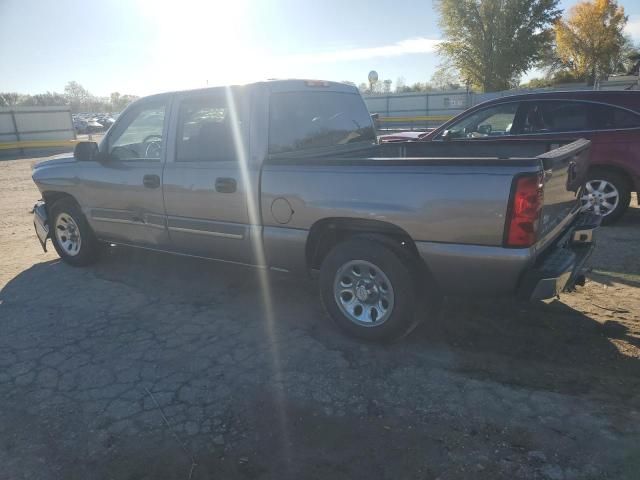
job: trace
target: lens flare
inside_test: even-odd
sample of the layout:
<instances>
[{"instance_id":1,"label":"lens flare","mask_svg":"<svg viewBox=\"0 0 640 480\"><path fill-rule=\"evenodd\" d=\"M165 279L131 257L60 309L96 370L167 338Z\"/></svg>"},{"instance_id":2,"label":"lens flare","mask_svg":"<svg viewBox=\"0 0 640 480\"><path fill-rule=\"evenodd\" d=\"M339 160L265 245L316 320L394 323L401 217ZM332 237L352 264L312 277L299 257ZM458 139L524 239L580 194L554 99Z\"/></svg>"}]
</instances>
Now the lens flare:
<instances>
[{"instance_id":1,"label":"lens flare","mask_svg":"<svg viewBox=\"0 0 640 480\"><path fill-rule=\"evenodd\" d=\"M256 269L258 276L264 315L264 327L269 341L272 373L275 384L275 400L282 442L282 452L284 463L288 469L291 464L290 439L287 416L285 408L283 390L284 380L279 345L275 328L275 319L270 281L267 269L267 263L262 241L261 217L258 204L253 193L257 191L253 188L254 182L259 182L259 168L254 165L250 165L247 156L244 142L242 137L235 99L232 87L225 87L235 149L240 169L241 180L246 196L250 230L249 235L256 263L260 267Z\"/></svg>"}]
</instances>

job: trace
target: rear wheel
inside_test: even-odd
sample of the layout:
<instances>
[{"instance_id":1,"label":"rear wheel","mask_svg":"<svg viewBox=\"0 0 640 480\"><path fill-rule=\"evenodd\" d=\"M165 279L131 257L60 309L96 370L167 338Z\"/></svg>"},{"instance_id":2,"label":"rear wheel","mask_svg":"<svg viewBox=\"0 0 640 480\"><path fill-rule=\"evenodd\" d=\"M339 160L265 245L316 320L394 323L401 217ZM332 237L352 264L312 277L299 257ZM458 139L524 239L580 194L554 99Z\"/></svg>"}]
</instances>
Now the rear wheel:
<instances>
[{"instance_id":1,"label":"rear wheel","mask_svg":"<svg viewBox=\"0 0 640 480\"><path fill-rule=\"evenodd\" d=\"M78 205L71 199L66 198L55 202L49 210L52 242L55 249L63 261L74 266L84 266L93 263L97 260L99 249L99 244L88 224Z\"/></svg>"},{"instance_id":2,"label":"rear wheel","mask_svg":"<svg viewBox=\"0 0 640 480\"><path fill-rule=\"evenodd\" d=\"M583 189L581 198L582 206L582 210L592 212L603 217L602 222L605 225L612 224L622 216L630 205L630 188L627 179L619 173L605 170L595 170L590 175Z\"/></svg>"},{"instance_id":3,"label":"rear wheel","mask_svg":"<svg viewBox=\"0 0 640 480\"><path fill-rule=\"evenodd\" d=\"M425 312L434 311L438 303L434 301L428 306L421 301L426 298L436 298L429 295L422 295L420 276L403 253L392 249L389 245L365 238L356 237L335 246L322 263L320 274L320 292L325 309L338 326L351 335L368 340L381 341L394 341L407 334L424 318Z\"/></svg>"}]
</instances>

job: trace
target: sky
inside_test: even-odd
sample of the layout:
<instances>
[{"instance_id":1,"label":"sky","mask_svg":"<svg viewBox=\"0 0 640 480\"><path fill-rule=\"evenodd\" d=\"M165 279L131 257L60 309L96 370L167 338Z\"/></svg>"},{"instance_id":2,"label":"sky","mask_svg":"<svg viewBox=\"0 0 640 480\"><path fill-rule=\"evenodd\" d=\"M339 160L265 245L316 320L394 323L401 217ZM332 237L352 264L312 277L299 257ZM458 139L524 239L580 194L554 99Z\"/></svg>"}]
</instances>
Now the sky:
<instances>
[{"instance_id":1,"label":"sky","mask_svg":"<svg viewBox=\"0 0 640 480\"><path fill-rule=\"evenodd\" d=\"M441 37L432 0L171 0L0 0L0 90L32 94L47 91L62 92L67 81L76 80L95 95L106 96L115 91L143 95L170 90L248 82L270 78L314 78L339 81L366 82L369 70L377 70L381 79L390 79L395 83L402 76L407 84L428 81L441 62L434 49ZM640 0L618 0L629 16L627 32L640 43ZM576 2L563 0L560 5L566 9Z\"/></svg>"}]
</instances>

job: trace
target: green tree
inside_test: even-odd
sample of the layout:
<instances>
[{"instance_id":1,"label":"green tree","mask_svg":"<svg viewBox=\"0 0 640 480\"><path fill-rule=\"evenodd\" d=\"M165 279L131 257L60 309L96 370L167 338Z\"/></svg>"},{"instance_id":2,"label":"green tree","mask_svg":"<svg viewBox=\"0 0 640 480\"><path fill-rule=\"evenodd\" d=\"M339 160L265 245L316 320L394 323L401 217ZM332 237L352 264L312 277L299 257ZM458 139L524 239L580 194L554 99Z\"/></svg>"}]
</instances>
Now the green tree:
<instances>
[{"instance_id":1,"label":"green tree","mask_svg":"<svg viewBox=\"0 0 640 480\"><path fill-rule=\"evenodd\" d=\"M623 31L628 19L624 12L624 8L618 5L616 0L581 1L572 7L565 18L559 19L555 25L555 53L559 61L560 69L569 71L576 80L586 81L591 84L600 79L605 79L614 72L624 70L624 64L633 46L630 40L624 36Z\"/></svg>"},{"instance_id":2,"label":"green tree","mask_svg":"<svg viewBox=\"0 0 640 480\"><path fill-rule=\"evenodd\" d=\"M528 82L520 84L518 88L531 89L536 89L550 87L554 83L550 79L546 78L531 78Z\"/></svg>"},{"instance_id":3,"label":"green tree","mask_svg":"<svg viewBox=\"0 0 640 480\"><path fill-rule=\"evenodd\" d=\"M463 82L484 91L495 91L507 89L517 82L520 76L538 62L544 49L551 43L552 37L551 26L561 13L557 8L558 0L436 0L436 6L440 14L440 24L445 39L438 47L439 52L459 73Z\"/></svg>"},{"instance_id":4,"label":"green tree","mask_svg":"<svg viewBox=\"0 0 640 480\"><path fill-rule=\"evenodd\" d=\"M625 42L621 50L619 57L613 60L616 62L616 66L612 73L632 74L640 59L640 46L634 42L629 36L625 36Z\"/></svg>"},{"instance_id":5,"label":"green tree","mask_svg":"<svg viewBox=\"0 0 640 480\"><path fill-rule=\"evenodd\" d=\"M446 66L440 66L436 71L431 77L430 82L434 88L441 90L455 90L461 88L460 82L458 77L455 73L454 69L450 67Z\"/></svg>"}]
</instances>

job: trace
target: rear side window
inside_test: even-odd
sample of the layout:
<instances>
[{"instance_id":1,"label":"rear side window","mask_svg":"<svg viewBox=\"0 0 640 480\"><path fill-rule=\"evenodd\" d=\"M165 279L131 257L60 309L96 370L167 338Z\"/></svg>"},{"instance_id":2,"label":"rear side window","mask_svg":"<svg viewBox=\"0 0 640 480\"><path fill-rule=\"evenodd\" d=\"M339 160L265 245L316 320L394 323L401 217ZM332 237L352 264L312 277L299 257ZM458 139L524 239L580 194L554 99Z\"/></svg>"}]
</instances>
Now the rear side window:
<instances>
[{"instance_id":1,"label":"rear side window","mask_svg":"<svg viewBox=\"0 0 640 480\"><path fill-rule=\"evenodd\" d=\"M609 105L594 104L592 105L595 128L600 129L619 129L640 127L640 115L621 108Z\"/></svg>"},{"instance_id":2,"label":"rear side window","mask_svg":"<svg viewBox=\"0 0 640 480\"><path fill-rule=\"evenodd\" d=\"M375 142L376 136L369 113L359 95L350 93L326 92L288 92L271 95L269 134L269 153L280 153L359 142Z\"/></svg>"},{"instance_id":3,"label":"rear side window","mask_svg":"<svg viewBox=\"0 0 640 480\"><path fill-rule=\"evenodd\" d=\"M218 161L233 160L237 158L236 150L233 133L233 122L224 92L220 92L212 95L200 96L186 99L182 101L179 108L176 149L176 161L180 162L199 161L197 162L208 161L213 162ZM244 127L241 117L242 109L236 106L238 113L236 124L242 134Z\"/></svg>"},{"instance_id":4,"label":"rear side window","mask_svg":"<svg viewBox=\"0 0 640 480\"><path fill-rule=\"evenodd\" d=\"M591 128L589 120L589 103L569 101L544 101L542 102L531 102L526 106L524 120L523 133L542 133L571 132L587 130Z\"/></svg>"}]
</instances>

